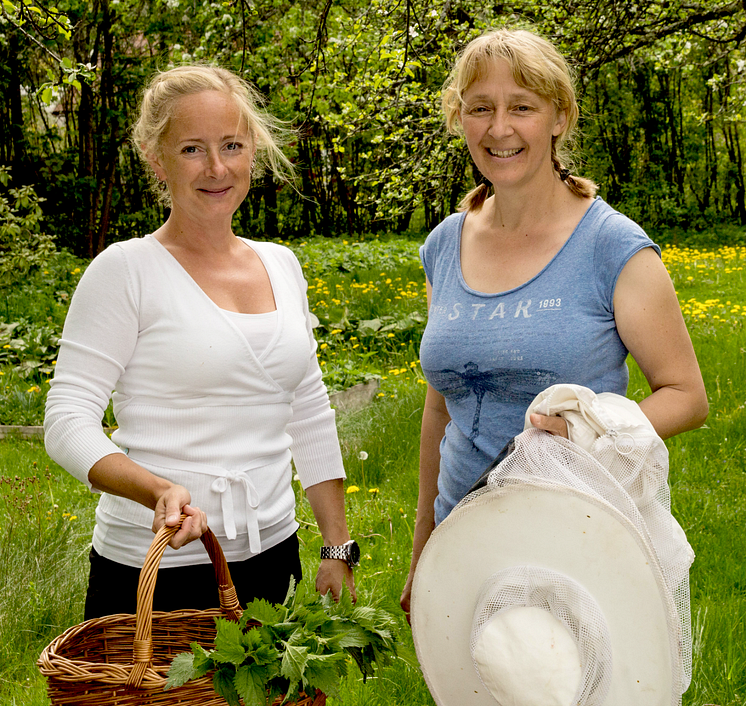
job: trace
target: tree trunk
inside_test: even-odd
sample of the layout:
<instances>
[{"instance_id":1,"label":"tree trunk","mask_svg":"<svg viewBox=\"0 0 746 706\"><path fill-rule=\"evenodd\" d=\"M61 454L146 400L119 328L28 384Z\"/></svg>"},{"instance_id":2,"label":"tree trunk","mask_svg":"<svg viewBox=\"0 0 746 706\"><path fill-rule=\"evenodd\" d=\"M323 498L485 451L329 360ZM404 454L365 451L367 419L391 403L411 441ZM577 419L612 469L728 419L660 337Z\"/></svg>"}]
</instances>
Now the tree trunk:
<instances>
[{"instance_id":1,"label":"tree trunk","mask_svg":"<svg viewBox=\"0 0 746 706\"><path fill-rule=\"evenodd\" d=\"M99 140L99 166L97 178L97 194L103 194L103 198L95 200L100 203L100 214L94 214L98 219L98 226L96 230L96 237L91 247L92 257L102 252L105 247L110 222L115 170L118 159L118 117L115 110L113 76L113 54L112 15L110 11L109 0L103 0L102 10L103 14L102 28L103 40L103 49L101 83L100 87L101 105L98 134Z\"/></svg>"},{"instance_id":2,"label":"tree trunk","mask_svg":"<svg viewBox=\"0 0 746 706\"><path fill-rule=\"evenodd\" d=\"M280 236L278 225L277 210L277 191L271 171L267 170L264 175L263 180L263 193L265 210L264 221L264 236L268 238L275 238Z\"/></svg>"},{"instance_id":3,"label":"tree trunk","mask_svg":"<svg viewBox=\"0 0 746 706\"><path fill-rule=\"evenodd\" d=\"M10 112L9 116L10 126L10 143L9 147L11 170L11 177L15 185L19 186L33 183L34 179L30 173L25 147L26 143L24 128L21 89L22 83L18 56L19 52L18 32L12 29L9 33L9 64L11 84L8 97Z\"/></svg>"}]
</instances>

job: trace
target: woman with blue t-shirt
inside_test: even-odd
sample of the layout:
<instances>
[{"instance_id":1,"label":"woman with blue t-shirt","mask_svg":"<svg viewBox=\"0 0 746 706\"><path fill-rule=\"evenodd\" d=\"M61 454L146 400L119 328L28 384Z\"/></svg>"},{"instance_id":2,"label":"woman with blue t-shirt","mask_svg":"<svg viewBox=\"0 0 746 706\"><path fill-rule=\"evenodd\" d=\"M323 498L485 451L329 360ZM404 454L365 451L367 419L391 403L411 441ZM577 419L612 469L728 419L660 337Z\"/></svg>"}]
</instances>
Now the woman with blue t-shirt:
<instances>
[{"instance_id":1,"label":"woman with blue t-shirt","mask_svg":"<svg viewBox=\"0 0 746 706\"><path fill-rule=\"evenodd\" d=\"M402 596L402 606L408 614L412 581L418 558L431 532L453 509L511 438L522 431L527 407L538 393L556 383L576 383L600 392L626 394L628 377L625 359L630 352L645 375L652 392L639 405L663 439L701 425L707 414L707 399L697 361L673 287L656 247L639 226L596 197L596 184L574 175L564 166L562 149L579 119L572 78L566 62L551 44L526 30L498 30L479 37L467 45L445 85L442 100L448 130L463 133L473 161L485 180L464 198L459 212L448 217L430 234L420 252L427 279L429 317L421 348L421 363L429 384L422 421L419 498L411 568ZM554 434L568 435L563 419L532 414L531 424Z\"/></svg>"}]
</instances>

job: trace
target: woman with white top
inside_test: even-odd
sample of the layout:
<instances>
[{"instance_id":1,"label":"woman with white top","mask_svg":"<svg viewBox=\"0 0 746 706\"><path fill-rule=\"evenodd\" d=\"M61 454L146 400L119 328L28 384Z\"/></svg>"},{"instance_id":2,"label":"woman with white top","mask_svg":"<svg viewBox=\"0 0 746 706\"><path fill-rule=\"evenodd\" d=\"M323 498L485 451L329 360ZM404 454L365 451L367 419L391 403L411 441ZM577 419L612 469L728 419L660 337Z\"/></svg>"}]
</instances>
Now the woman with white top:
<instances>
[{"instance_id":1,"label":"woman with white top","mask_svg":"<svg viewBox=\"0 0 746 706\"><path fill-rule=\"evenodd\" d=\"M133 140L170 208L166 222L152 234L112 245L90 264L76 290L64 328L59 356L47 403L45 437L48 454L93 491L100 494L92 545L86 618L119 612L134 612L137 577L154 532L164 525L175 526L183 512L187 517L162 560L154 604L156 610L214 607L217 595L208 556L197 540L209 525L222 544L242 605L255 597L282 602L292 576L301 579L291 458L310 502L325 544L316 581L317 590L337 596L344 583L355 593L351 567L356 563L357 545L350 540L344 512L343 470L334 417L318 364L303 274L293 253L280 245L235 237L231 228L232 217L246 196L255 170L267 167L280 176L293 169L278 147L276 121L258 109L258 95L245 81L224 69L200 65L179 67L157 74L145 91ZM101 420L111 397L118 426L110 440L102 429Z\"/></svg>"}]
</instances>

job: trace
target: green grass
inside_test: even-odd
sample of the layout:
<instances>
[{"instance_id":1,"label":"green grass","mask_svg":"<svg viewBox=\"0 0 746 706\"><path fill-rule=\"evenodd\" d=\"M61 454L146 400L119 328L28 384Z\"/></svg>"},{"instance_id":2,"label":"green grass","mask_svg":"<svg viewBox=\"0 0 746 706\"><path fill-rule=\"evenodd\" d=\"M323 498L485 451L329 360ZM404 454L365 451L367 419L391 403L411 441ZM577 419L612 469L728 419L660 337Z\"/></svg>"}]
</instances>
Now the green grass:
<instances>
[{"instance_id":1,"label":"green grass","mask_svg":"<svg viewBox=\"0 0 746 706\"><path fill-rule=\"evenodd\" d=\"M34 664L44 646L66 628L82 620L89 540L94 521L95 497L48 459L39 441L0 440L0 474L9 480L0 485L4 499L0 511L5 527L2 544L5 552L0 597L0 703L28 706L47 704L43 681ZM411 634L397 602L408 567L417 491L416 482L419 426L425 387L401 377L388 393L367 409L341 416L339 425L349 486L356 485L361 490L345 495L350 528L362 546L362 562L356 573L358 593L362 601L376 600L398 617L401 641L412 649ZM418 673L399 661L364 685L354 669L342 690L342 698L329 704L432 704L427 688ZM321 538L302 490L297 488L304 580L313 583ZM364 462L359 458L361 450L369 454ZM22 486L21 479L33 479Z\"/></svg>"},{"instance_id":2,"label":"green grass","mask_svg":"<svg viewBox=\"0 0 746 706\"><path fill-rule=\"evenodd\" d=\"M345 465L348 475L347 488L359 487L359 491L346 494L347 515L351 533L361 545L361 564L356 571L356 584L360 601L377 600L399 618L399 633L402 643L413 650L411 632L397 603L408 571L416 506L419 427L424 396L424 387L404 380L397 383L396 390L364 410L341 417L339 427ZM429 705L434 704L420 674L398 661L364 684L354 671L343 686L340 699L329 699L329 706L413 704ZM309 504L301 499L298 516L304 527L300 535L303 547L303 569L307 580L313 580L318 564L317 558L322 538L315 528ZM360 460L360 451L368 454L365 460Z\"/></svg>"},{"instance_id":3,"label":"green grass","mask_svg":"<svg viewBox=\"0 0 746 706\"><path fill-rule=\"evenodd\" d=\"M746 360L746 317L742 313L746 304L743 266L746 261L746 250L728 248L720 252L680 251L675 261L668 264L688 324L710 401L710 415L704 428L669 439L672 510L684 529L697 556L690 574L694 667L692 684L684 698L684 706L742 706L746 701L746 533L742 530L746 524ZM630 396L638 400L648 387L637 366L631 364Z\"/></svg>"},{"instance_id":4,"label":"green grass","mask_svg":"<svg viewBox=\"0 0 746 706\"><path fill-rule=\"evenodd\" d=\"M81 620L87 575L86 564L95 506L87 491L69 475L48 459L40 442L6 438L0 445L0 642L0 704L46 704L44 685L34 664L42 648L65 629Z\"/></svg>"},{"instance_id":5,"label":"green grass","mask_svg":"<svg viewBox=\"0 0 746 706\"><path fill-rule=\"evenodd\" d=\"M683 706L743 706L746 701L746 465L746 324L742 262L746 260L746 251L718 253L680 252L668 263L689 325L710 398L711 412L706 427L668 441L673 509L697 555L691 574L694 677ZM339 428L349 485L359 489L346 495L349 525L362 547L362 562L355 575L361 600L378 600L398 615L402 643L411 646L411 634L397 604L408 569L416 502L419 426L425 389L417 361L418 329L401 327L360 337L359 320L389 314L398 322L423 309L422 297L402 296L417 273L411 247L402 257L405 262L376 269L355 260L363 270L346 274L335 264L310 294L313 307L325 312L320 300L332 306L318 338L327 345L320 360L340 371L349 363L351 379L371 370L381 377L380 395L368 408L339 417ZM44 683L34 665L39 652L59 631L80 621L96 497L47 459L41 443L12 439L0 443L0 526L0 705L45 706ZM398 662L364 684L353 673L342 687L342 698L330 702L330 706L387 705L433 706L420 674ZM298 513L305 581L313 582L321 539L307 502L298 488ZM630 396L639 400L648 388L636 365L631 365ZM360 250L346 257L338 242L331 250L334 263L373 256ZM322 263L323 247L308 261Z\"/></svg>"}]
</instances>

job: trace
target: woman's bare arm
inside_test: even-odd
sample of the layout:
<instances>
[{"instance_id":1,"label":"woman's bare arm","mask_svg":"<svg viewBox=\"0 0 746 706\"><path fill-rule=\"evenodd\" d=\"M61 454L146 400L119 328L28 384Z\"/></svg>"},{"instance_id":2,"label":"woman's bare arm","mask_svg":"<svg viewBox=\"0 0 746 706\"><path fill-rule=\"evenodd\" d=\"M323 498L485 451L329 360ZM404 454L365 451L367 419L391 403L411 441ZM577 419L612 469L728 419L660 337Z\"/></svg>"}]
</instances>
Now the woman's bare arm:
<instances>
[{"instance_id":1,"label":"woman's bare arm","mask_svg":"<svg viewBox=\"0 0 746 706\"><path fill-rule=\"evenodd\" d=\"M639 404L660 437L666 439L682 432L700 427L708 415L708 401L700 370L673 285L661 260L652 248L647 248L632 256L619 276L614 297L615 319L620 337L645 376L652 393Z\"/></svg>"},{"instance_id":2,"label":"woman's bare arm","mask_svg":"<svg viewBox=\"0 0 746 706\"><path fill-rule=\"evenodd\" d=\"M171 526L177 525L182 513L187 515L182 527L171 539L170 546L177 549L187 543L199 538L207 529L207 519L205 513L190 505L191 497L187 489L155 475L140 466L123 453L114 453L103 457L93 465L88 474L89 479L95 489L132 500L154 510L153 533L164 525Z\"/></svg>"}]
</instances>

